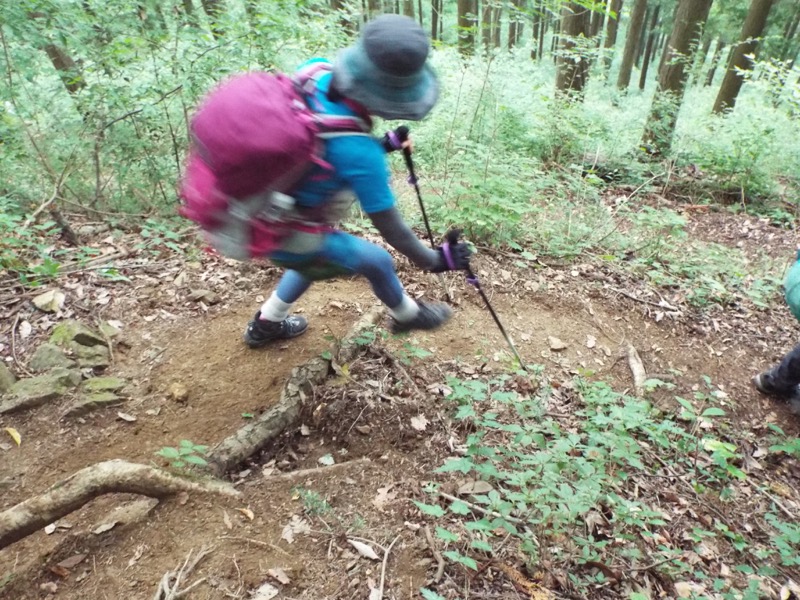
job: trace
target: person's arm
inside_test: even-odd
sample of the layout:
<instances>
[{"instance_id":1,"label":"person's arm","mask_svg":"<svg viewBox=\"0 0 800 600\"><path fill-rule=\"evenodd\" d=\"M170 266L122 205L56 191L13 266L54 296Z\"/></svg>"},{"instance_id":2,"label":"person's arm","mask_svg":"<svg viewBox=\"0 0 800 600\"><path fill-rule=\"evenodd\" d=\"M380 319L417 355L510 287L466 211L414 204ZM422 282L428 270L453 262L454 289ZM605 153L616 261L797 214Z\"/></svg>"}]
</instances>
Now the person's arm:
<instances>
[{"instance_id":1,"label":"person's arm","mask_svg":"<svg viewBox=\"0 0 800 600\"><path fill-rule=\"evenodd\" d=\"M434 270L441 266L441 254L423 244L405 222L395 206L386 210L368 214L373 224L388 244L407 257L419 268L425 270Z\"/></svg>"}]
</instances>

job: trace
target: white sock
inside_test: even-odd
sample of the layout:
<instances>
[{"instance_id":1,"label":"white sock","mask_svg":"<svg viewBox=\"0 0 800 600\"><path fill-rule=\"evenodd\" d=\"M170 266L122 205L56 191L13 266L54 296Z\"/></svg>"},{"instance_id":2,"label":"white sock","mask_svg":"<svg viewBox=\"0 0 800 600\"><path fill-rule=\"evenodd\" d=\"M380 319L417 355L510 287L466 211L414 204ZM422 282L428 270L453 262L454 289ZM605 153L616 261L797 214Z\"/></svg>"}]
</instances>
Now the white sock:
<instances>
[{"instance_id":1,"label":"white sock","mask_svg":"<svg viewBox=\"0 0 800 600\"><path fill-rule=\"evenodd\" d=\"M393 318L400 322L407 322L413 320L419 314L420 308L416 301L404 294L401 303L396 307L389 309L389 312Z\"/></svg>"},{"instance_id":2,"label":"white sock","mask_svg":"<svg viewBox=\"0 0 800 600\"><path fill-rule=\"evenodd\" d=\"M283 301L277 296L276 292L273 292L269 299L263 304L260 310L260 320L265 320L275 322L282 322L288 315L293 303L287 303Z\"/></svg>"}]
</instances>

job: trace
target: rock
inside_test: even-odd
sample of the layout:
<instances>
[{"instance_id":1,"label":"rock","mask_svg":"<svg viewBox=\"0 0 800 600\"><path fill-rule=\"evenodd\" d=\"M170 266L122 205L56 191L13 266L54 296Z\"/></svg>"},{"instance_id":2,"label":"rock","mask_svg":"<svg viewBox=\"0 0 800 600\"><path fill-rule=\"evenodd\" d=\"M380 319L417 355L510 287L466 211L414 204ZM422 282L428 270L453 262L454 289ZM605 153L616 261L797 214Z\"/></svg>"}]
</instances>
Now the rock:
<instances>
[{"instance_id":1,"label":"rock","mask_svg":"<svg viewBox=\"0 0 800 600\"><path fill-rule=\"evenodd\" d=\"M67 368L75 365L75 362L68 358L62 349L53 344L45 343L40 346L34 353L28 365L31 370L38 373L45 372L57 367L63 367Z\"/></svg>"},{"instance_id":2,"label":"rock","mask_svg":"<svg viewBox=\"0 0 800 600\"><path fill-rule=\"evenodd\" d=\"M9 391L16 382L16 377L11 371L5 364L4 362L0 361L0 395L2 395Z\"/></svg>"},{"instance_id":3,"label":"rock","mask_svg":"<svg viewBox=\"0 0 800 600\"><path fill-rule=\"evenodd\" d=\"M12 387L8 394L9 398L0 404L0 415L24 409L34 408L59 397L67 391L70 383L65 383L63 374L48 374L18 381Z\"/></svg>"},{"instance_id":4,"label":"rock","mask_svg":"<svg viewBox=\"0 0 800 600\"><path fill-rule=\"evenodd\" d=\"M68 345L77 359L78 365L82 368L95 368L106 367L111 364L110 353L108 347L99 345L89 346L80 344L76 342L72 342Z\"/></svg>"},{"instance_id":5,"label":"rock","mask_svg":"<svg viewBox=\"0 0 800 600\"><path fill-rule=\"evenodd\" d=\"M187 387L183 384L179 382L175 382L170 385L168 392L168 397L173 400L180 403L184 403L188 401L189 395L189 391Z\"/></svg>"},{"instance_id":6,"label":"rock","mask_svg":"<svg viewBox=\"0 0 800 600\"><path fill-rule=\"evenodd\" d=\"M118 406L126 401L115 394L111 392L97 392L83 397L70 407L64 415L70 417L82 416L90 412L104 408Z\"/></svg>"},{"instance_id":7,"label":"rock","mask_svg":"<svg viewBox=\"0 0 800 600\"><path fill-rule=\"evenodd\" d=\"M562 351L566 349L567 345L563 341L556 337L552 336L548 336L549 347L551 351Z\"/></svg>"},{"instance_id":8,"label":"rock","mask_svg":"<svg viewBox=\"0 0 800 600\"><path fill-rule=\"evenodd\" d=\"M62 322L54 328L50 338L50 342L57 345L69 347L71 342L75 343L82 346L106 346L106 339L99 333L93 330L77 320L70 319Z\"/></svg>"},{"instance_id":9,"label":"rock","mask_svg":"<svg viewBox=\"0 0 800 600\"><path fill-rule=\"evenodd\" d=\"M107 391L116 392L124 388L127 384L126 380L116 377L96 377L84 381L81 386L81 390L88 393L101 392Z\"/></svg>"},{"instance_id":10,"label":"rock","mask_svg":"<svg viewBox=\"0 0 800 600\"><path fill-rule=\"evenodd\" d=\"M187 297L191 301L197 302L201 301L209 305L217 304L220 300L219 296L214 291L203 289L194 289L196 290L191 290Z\"/></svg>"},{"instance_id":11,"label":"rock","mask_svg":"<svg viewBox=\"0 0 800 600\"><path fill-rule=\"evenodd\" d=\"M100 324L99 328L102 334L106 337L110 339L115 337L119 335L122 330L111 323L112 322L105 321Z\"/></svg>"},{"instance_id":12,"label":"rock","mask_svg":"<svg viewBox=\"0 0 800 600\"><path fill-rule=\"evenodd\" d=\"M54 377L58 382L67 387L75 387L79 385L82 379L82 376L79 370L61 367L56 367L47 374Z\"/></svg>"},{"instance_id":13,"label":"rock","mask_svg":"<svg viewBox=\"0 0 800 600\"><path fill-rule=\"evenodd\" d=\"M57 312L62 308L63 308L66 297L64 293L57 289L51 289L33 298L32 302L38 309L44 312L53 313Z\"/></svg>"}]
</instances>

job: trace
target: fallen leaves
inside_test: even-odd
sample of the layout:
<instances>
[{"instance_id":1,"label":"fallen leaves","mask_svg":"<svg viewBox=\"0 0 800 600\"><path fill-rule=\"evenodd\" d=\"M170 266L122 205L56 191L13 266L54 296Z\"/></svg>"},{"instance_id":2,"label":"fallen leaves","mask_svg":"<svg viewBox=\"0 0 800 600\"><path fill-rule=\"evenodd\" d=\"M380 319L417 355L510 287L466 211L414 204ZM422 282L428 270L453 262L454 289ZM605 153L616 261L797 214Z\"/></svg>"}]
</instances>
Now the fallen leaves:
<instances>
[{"instance_id":1,"label":"fallen leaves","mask_svg":"<svg viewBox=\"0 0 800 600\"><path fill-rule=\"evenodd\" d=\"M284 540L289 544L293 544L296 535L302 535L310 533L311 529L309 524L304 519L297 515L293 515L290 522L284 527L280 538Z\"/></svg>"},{"instance_id":2,"label":"fallen leaves","mask_svg":"<svg viewBox=\"0 0 800 600\"><path fill-rule=\"evenodd\" d=\"M264 583L252 594L251 600L271 600L277 596L280 592L277 588L269 583Z\"/></svg>"},{"instance_id":3,"label":"fallen leaves","mask_svg":"<svg viewBox=\"0 0 800 600\"><path fill-rule=\"evenodd\" d=\"M367 558L371 560L380 560L380 558L369 544L356 540L348 539L348 541L358 552L362 557Z\"/></svg>"},{"instance_id":4,"label":"fallen leaves","mask_svg":"<svg viewBox=\"0 0 800 600\"><path fill-rule=\"evenodd\" d=\"M4 429L17 445L17 446L21 446L21 436L15 428L11 427L6 427Z\"/></svg>"},{"instance_id":5,"label":"fallen leaves","mask_svg":"<svg viewBox=\"0 0 800 600\"><path fill-rule=\"evenodd\" d=\"M410 423L412 428L417 431L421 432L426 430L429 423L427 419L424 415L420 414L410 419Z\"/></svg>"},{"instance_id":6,"label":"fallen leaves","mask_svg":"<svg viewBox=\"0 0 800 600\"><path fill-rule=\"evenodd\" d=\"M287 585L291 583L291 580L283 568L271 568L267 572L269 576L273 578L280 583L284 585Z\"/></svg>"}]
</instances>

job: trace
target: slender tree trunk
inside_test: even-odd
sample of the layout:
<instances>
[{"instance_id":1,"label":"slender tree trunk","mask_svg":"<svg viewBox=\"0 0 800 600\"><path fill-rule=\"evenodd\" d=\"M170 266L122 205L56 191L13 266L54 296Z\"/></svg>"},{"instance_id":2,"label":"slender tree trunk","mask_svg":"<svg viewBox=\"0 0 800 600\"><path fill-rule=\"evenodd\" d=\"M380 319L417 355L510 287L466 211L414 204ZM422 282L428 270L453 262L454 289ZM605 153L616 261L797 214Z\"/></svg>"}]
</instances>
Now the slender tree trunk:
<instances>
[{"instance_id":1,"label":"slender tree trunk","mask_svg":"<svg viewBox=\"0 0 800 600\"><path fill-rule=\"evenodd\" d=\"M440 6L443 0L431 0L431 37L434 41L440 39L439 32Z\"/></svg>"},{"instance_id":2,"label":"slender tree trunk","mask_svg":"<svg viewBox=\"0 0 800 600\"><path fill-rule=\"evenodd\" d=\"M225 9L223 0L201 0L201 4L209 19L212 33L215 39L218 39L224 35L224 31L218 22Z\"/></svg>"},{"instance_id":3,"label":"slender tree trunk","mask_svg":"<svg viewBox=\"0 0 800 600\"><path fill-rule=\"evenodd\" d=\"M647 26L654 10L652 6L648 6L637 45L634 63L637 69L640 67L642 58L646 47L649 30Z\"/></svg>"},{"instance_id":4,"label":"slender tree trunk","mask_svg":"<svg viewBox=\"0 0 800 600\"><path fill-rule=\"evenodd\" d=\"M511 8L509 16L508 35L508 49L511 50L516 46L518 39L522 37L523 21L523 11L525 7L525 0L511 0Z\"/></svg>"},{"instance_id":5,"label":"slender tree trunk","mask_svg":"<svg viewBox=\"0 0 800 600\"><path fill-rule=\"evenodd\" d=\"M551 41L551 55L553 59L554 64L557 64L558 60L558 54L556 51L559 46L560 40L560 35L562 24L561 18L557 18L554 23L553 28L553 33Z\"/></svg>"},{"instance_id":6,"label":"slender tree trunk","mask_svg":"<svg viewBox=\"0 0 800 600\"><path fill-rule=\"evenodd\" d=\"M780 55L780 60L785 61L789 56L791 52L792 41L800 25L800 5L795 14L787 23L787 25L784 31L782 48Z\"/></svg>"},{"instance_id":7,"label":"slender tree trunk","mask_svg":"<svg viewBox=\"0 0 800 600\"><path fill-rule=\"evenodd\" d=\"M613 57L616 45L618 33L620 15L623 5L623 0L609 0L609 6L610 14L607 21L605 38L603 46L606 51L604 61L606 69L609 69L613 61Z\"/></svg>"},{"instance_id":8,"label":"slender tree trunk","mask_svg":"<svg viewBox=\"0 0 800 600\"><path fill-rule=\"evenodd\" d=\"M471 56L474 50L474 30L471 15L473 4L472 0L458 0L457 5L458 46L460 52L462 56Z\"/></svg>"},{"instance_id":9,"label":"slender tree trunk","mask_svg":"<svg viewBox=\"0 0 800 600\"><path fill-rule=\"evenodd\" d=\"M39 46L46 54L68 93L73 96L87 85L76 62L70 55L66 49L53 43L46 39L43 34L43 37L46 41ZM27 17L33 21L40 19L48 19L47 14L40 12L30 12Z\"/></svg>"},{"instance_id":10,"label":"slender tree trunk","mask_svg":"<svg viewBox=\"0 0 800 600\"><path fill-rule=\"evenodd\" d=\"M704 86L708 86L712 85L718 64L721 58L723 52L726 45L724 41L720 38L717 43L705 81Z\"/></svg>"},{"instance_id":11,"label":"slender tree trunk","mask_svg":"<svg viewBox=\"0 0 800 600\"><path fill-rule=\"evenodd\" d=\"M557 67L556 90L558 94L568 98L581 99L588 76L588 59L581 54L577 41L581 37L587 38L591 25L591 11L576 2L570 1L564 4L561 12L562 34Z\"/></svg>"},{"instance_id":12,"label":"slender tree trunk","mask_svg":"<svg viewBox=\"0 0 800 600\"><path fill-rule=\"evenodd\" d=\"M617 82L617 87L623 91L627 90L630 83L632 69L636 53L636 49L644 24L645 17L647 9L647 0L636 0L632 12L620 69Z\"/></svg>"},{"instance_id":13,"label":"slender tree trunk","mask_svg":"<svg viewBox=\"0 0 800 600\"><path fill-rule=\"evenodd\" d=\"M415 18L415 13L414 0L403 0L403 15L413 18Z\"/></svg>"},{"instance_id":14,"label":"slender tree trunk","mask_svg":"<svg viewBox=\"0 0 800 600\"><path fill-rule=\"evenodd\" d=\"M540 15L539 28L538 53L538 59L541 60L544 55L545 40L549 24L549 19L544 16L544 12ZM544 9L543 0L540 6L541 6L543 11Z\"/></svg>"},{"instance_id":15,"label":"slender tree trunk","mask_svg":"<svg viewBox=\"0 0 800 600\"><path fill-rule=\"evenodd\" d=\"M493 10L492 23L492 28L493 36L492 34L493 46L498 49L501 45L501 29L502 9L502 5L496 5Z\"/></svg>"},{"instance_id":16,"label":"slender tree trunk","mask_svg":"<svg viewBox=\"0 0 800 600\"><path fill-rule=\"evenodd\" d=\"M678 114L685 90L687 71L686 66L692 64L692 54L696 51L697 43L702 37L702 30L710 11L712 0L679 0L672 33L669 42L669 53L659 74L659 83L643 137L643 145L652 154L657 156L666 154L670 150Z\"/></svg>"},{"instance_id":17,"label":"slender tree trunk","mask_svg":"<svg viewBox=\"0 0 800 600\"><path fill-rule=\"evenodd\" d=\"M492 17L493 9L490 0L484 0L482 9L481 20L481 37L484 48L487 53L491 47L492 41Z\"/></svg>"},{"instance_id":18,"label":"slender tree trunk","mask_svg":"<svg viewBox=\"0 0 800 600\"><path fill-rule=\"evenodd\" d=\"M710 48L713 41L711 37L707 35L704 40L703 45L695 61L695 65L692 70L692 76L691 85L694 85L699 77L705 65Z\"/></svg>"},{"instance_id":19,"label":"slender tree trunk","mask_svg":"<svg viewBox=\"0 0 800 600\"><path fill-rule=\"evenodd\" d=\"M423 0L418 0L418 7L419 21L420 27L424 28L423 4Z\"/></svg>"},{"instance_id":20,"label":"slender tree trunk","mask_svg":"<svg viewBox=\"0 0 800 600\"><path fill-rule=\"evenodd\" d=\"M660 9L660 5L656 5L652 17L650 21L649 32L641 69L639 84L639 89L644 90L646 85L646 81L650 63L653 54L654 46L657 35L657 28L659 23Z\"/></svg>"},{"instance_id":21,"label":"slender tree trunk","mask_svg":"<svg viewBox=\"0 0 800 600\"><path fill-rule=\"evenodd\" d=\"M534 4L532 10L531 32L532 36L532 47L530 55L532 60L537 60L538 56L539 31L541 20L541 15L539 14L540 6L540 0L534 0Z\"/></svg>"},{"instance_id":22,"label":"slender tree trunk","mask_svg":"<svg viewBox=\"0 0 800 600\"><path fill-rule=\"evenodd\" d=\"M714 113L719 114L734 108L738 94L744 82L742 71L752 69L752 62L747 56L756 53L758 46L758 38L762 35L771 9L773 5L773 0L752 0L741 34L739 44L735 46L728 67L713 108Z\"/></svg>"}]
</instances>

